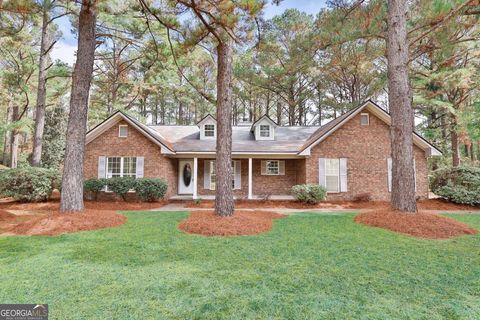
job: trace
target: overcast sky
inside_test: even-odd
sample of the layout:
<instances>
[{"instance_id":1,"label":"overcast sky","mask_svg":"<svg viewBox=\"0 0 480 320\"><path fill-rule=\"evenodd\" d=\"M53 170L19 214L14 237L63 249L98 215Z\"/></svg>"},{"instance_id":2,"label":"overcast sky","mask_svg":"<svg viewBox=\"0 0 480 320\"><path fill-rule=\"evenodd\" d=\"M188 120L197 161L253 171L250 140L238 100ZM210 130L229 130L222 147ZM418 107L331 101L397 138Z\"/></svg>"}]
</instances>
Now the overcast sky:
<instances>
[{"instance_id":1,"label":"overcast sky","mask_svg":"<svg viewBox=\"0 0 480 320\"><path fill-rule=\"evenodd\" d=\"M71 26L68 17L63 17L56 20L57 24L62 32L63 36L55 45L52 51L51 56L53 60L59 59L64 62L68 63L69 65L73 65L75 58L75 53L77 45L77 40L71 32ZM325 0L283 0L279 6L273 5L269 2L265 8L264 15L267 19L282 13L287 9L292 8L296 8L307 13L314 15L319 12L321 8L325 7Z\"/></svg>"}]
</instances>

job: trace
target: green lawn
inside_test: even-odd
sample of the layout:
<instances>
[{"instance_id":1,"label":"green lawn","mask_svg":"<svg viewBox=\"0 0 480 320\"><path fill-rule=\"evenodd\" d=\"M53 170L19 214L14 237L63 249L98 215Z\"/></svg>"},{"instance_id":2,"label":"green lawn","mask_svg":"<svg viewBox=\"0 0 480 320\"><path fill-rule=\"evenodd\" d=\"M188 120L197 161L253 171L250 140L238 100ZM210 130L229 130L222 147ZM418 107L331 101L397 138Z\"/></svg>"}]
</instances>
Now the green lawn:
<instances>
[{"instance_id":1,"label":"green lawn","mask_svg":"<svg viewBox=\"0 0 480 320\"><path fill-rule=\"evenodd\" d=\"M468 236L442 241L420 240L379 229L358 225L352 221L353 214L336 215L300 214L275 221L273 230L265 235L233 238L208 238L183 234L175 228L177 224L187 213L128 212L129 222L118 228L51 237L0 237L0 303L48 303L52 319L160 319L165 318L186 319L267 319L280 318L303 319L480 319L480 236ZM480 215L455 215L454 218L480 229Z\"/></svg>"}]
</instances>

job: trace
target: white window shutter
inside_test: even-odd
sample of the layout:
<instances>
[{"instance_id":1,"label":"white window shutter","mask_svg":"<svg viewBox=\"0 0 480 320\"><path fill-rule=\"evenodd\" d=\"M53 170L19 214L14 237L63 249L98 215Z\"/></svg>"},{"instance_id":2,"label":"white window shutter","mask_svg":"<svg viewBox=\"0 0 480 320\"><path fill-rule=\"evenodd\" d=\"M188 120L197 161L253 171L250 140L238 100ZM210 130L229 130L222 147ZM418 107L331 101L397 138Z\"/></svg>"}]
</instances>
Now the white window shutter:
<instances>
[{"instance_id":1,"label":"white window shutter","mask_svg":"<svg viewBox=\"0 0 480 320\"><path fill-rule=\"evenodd\" d=\"M236 160L235 163L234 181L234 189L241 189L241 160Z\"/></svg>"},{"instance_id":2,"label":"white window shutter","mask_svg":"<svg viewBox=\"0 0 480 320\"><path fill-rule=\"evenodd\" d=\"M98 178L106 178L106 157L104 156L99 156L98 159Z\"/></svg>"},{"instance_id":3,"label":"white window shutter","mask_svg":"<svg viewBox=\"0 0 480 320\"><path fill-rule=\"evenodd\" d=\"M340 158L339 162L340 176L340 192L347 192L348 190L348 186L347 188L348 183L347 178L348 174L347 165L347 158Z\"/></svg>"},{"instance_id":4,"label":"white window shutter","mask_svg":"<svg viewBox=\"0 0 480 320\"><path fill-rule=\"evenodd\" d=\"M204 163L204 188L205 190L209 190L210 188L210 160L205 160Z\"/></svg>"},{"instance_id":5,"label":"white window shutter","mask_svg":"<svg viewBox=\"0 0 480 320\"><path fill-rule=\"evenodd\" d=\"M285 160L280 160L279 163L279 175L285 175Z\"/></svg>"},{"instance_id":6,"label":"white window shutter","mask_svg":"<svg viewBox=\"0 0 480 320\"><path fill-rule=\"evenodd\" d=\"M391 192L392 190L392 160L391 158L387 158L387 173L388 187L388 191Z\"/></svg>"},{"instance_id":7,"label":"white window shutter","mask_svg":"<svg viewBox=\"0 0 480 320\"><path fill-rule=\"evenodd\" d=\"M326 189L326 163L325 158L319 158L319 185L325 187Z\"/></svg>"},{"instance_id":8,"label":"white window shutter","mask_svg":"<svg viewBox=\"0 0 480 320\"><path fill-rule=\"evenodd\" d=\"M143 178L144 172L144 168L143 170L145 159L144 157L137 157L136 174L137 178Z\"/></svg>"},{"instance_id":9,"label":"white window shutter","mask_svg":"<svg viewBox=\"0 0 480 320\"><path fill-rule=\"evenodd\" d=\"M266 168L266 162L267 161L263 160L261 162L261 175L265 175L267 174L266 171L267 171Z\"/></svg>"}]
</instances>

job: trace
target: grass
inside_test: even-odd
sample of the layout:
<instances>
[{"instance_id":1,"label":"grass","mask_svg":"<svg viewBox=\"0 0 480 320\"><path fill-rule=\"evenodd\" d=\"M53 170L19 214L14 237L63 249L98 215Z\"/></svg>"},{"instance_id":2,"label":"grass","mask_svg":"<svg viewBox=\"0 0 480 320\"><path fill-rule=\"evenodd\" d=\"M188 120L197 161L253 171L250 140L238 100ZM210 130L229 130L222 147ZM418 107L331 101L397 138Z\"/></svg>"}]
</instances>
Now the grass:
<instances>
[{"instance_id":1,"label":"grass","mask_svg":"<svg viewBox=\"0 0 480 320\"><path fill-rule=\"evenodd\" d=\"M357 224L352 221L353 214L339 215L299 214L275 221L273 230L265 235L231 238L209 238L183 234L175 227L188 213L130 212L128 223L118 228L51 237L0 237L0 303L48 303L52 319L267 319L283 318L298 319L478 319L480 312L480 236L466 236L449 240L421 240ZM480 229L480 215L451 215L457 219Z\"/></svg>"}]
</instances>

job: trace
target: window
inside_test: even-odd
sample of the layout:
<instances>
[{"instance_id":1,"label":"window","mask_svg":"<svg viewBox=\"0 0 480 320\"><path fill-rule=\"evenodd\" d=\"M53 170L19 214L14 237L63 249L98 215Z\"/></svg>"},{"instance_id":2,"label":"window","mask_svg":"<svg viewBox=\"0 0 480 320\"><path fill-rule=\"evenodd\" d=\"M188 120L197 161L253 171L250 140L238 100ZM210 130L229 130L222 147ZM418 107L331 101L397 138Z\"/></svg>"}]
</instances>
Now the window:
<instances>
[{"instance_id":1,"label":"window","mask_svg":"<svg viewBox=\"0 0 480 320\"><path fill-rule=\"evenodd\" d=\"M110 178L119 177L121 176L121 157L111 157L107 158L107 174L106 178Z\"/></svg>"},{"instance_id":2,"label":"window","mask_svg":"<svg viewBox=\"0 0 480 320\"><path fill-rule=\"evenodd\" d=\"M136 157L107 157L107 163L106 178L125 177L131 177L136 178Z\"/></svg>"},{"instance_id":3,"label":"window","mask_svg":"<svg viewBox=\"0 0 480 320\"><path fill-rule=\"evenodd\" d=\"M279 175L280 170L279 169L279 161L277 160L267 160L266 163L266 174L269 175Z\"/></svg>"},{"instance_id":4,"label":"window","mask_svg":"<svg viewBox=\"0 0 480 320\"><path fill-rule=\"evenodd\" d=\"M123 159L123 168L122 173L123 171L123 177L131 177L136 178L136 158L134 157L126 157L121 159Z\"/></svg>"},{"instance_id":5,"label":"window","mask_svg":"<svg viewBox=\"0 0 480 320\"><path fill-rule=\"evenodd\" d=\"M369 125L369 114L367 113L361 113L360 122L361 125Z\"/></svg>"},{"instance_id":6,"label":"window","mask_svg":"<svg viewBox=\"0 0 480 320\"><path fill-rule=\"evenodd\" d=\"M270 126L268 125L260 125L260 137L270 137Z\"/></svg>"},{"instance_id":7,"label":"window","mask_svg":"<svg viewBox=\"0 0 480 320\"><path fill-rule=\"evenodd\" d=\"M119 137L127 137L128 135L128 126L126 125L119 125Z\"/></svg>"},{"instance_id":8,"label":"window","mask_svg":"<svg viewBox=\"0 0 480 320\"><path fill-rule=\"evenodd\" d=\"M210 164L210 190L216 190L216 176L215 165L215 161L211 161ZM236 161L232 161L231 163L232 167L232 189L236 188L235 187L235 177L236 165Z\"/></svg>"},{"instance_id":9,"label":"window","mask_svg":"<svg viewBox=\"0 0 480 320\"><path fill-rule=\"evenodd\" d=\"M205 137L214 137L215 135L215 125L211 124L205 124L204 129L204 133Z\"/></svg>"},{"instance_id":10,"label":"window","mask_svg":"<svg viewBox=\"0 0 480 320\"><path fill-rule=\"evenodd\" d=\"M325 170L326 184L327 192L339 192L339 186L340 178L339 180L340 172L340 163L339 159L325 159Z\"/></svg>"}]
</instances>

